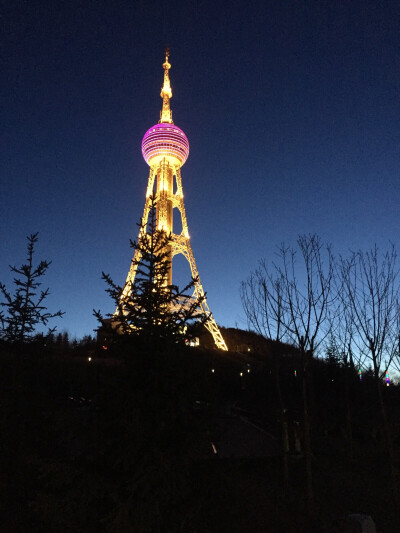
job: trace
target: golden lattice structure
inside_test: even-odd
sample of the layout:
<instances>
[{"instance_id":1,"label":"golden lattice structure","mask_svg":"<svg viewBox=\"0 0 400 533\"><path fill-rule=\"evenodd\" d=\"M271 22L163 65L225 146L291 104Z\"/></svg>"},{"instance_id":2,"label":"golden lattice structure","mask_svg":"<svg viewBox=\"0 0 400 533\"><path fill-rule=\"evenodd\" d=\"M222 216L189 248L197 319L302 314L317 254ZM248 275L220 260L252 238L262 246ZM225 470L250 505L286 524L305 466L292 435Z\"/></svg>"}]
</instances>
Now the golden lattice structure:
<instances>
[{"instance_id":1,"label":"golden lattice structure","mask_svg":"<svg viewBox=\"0 0 400 533\"><path fill-rule=\"evenodd\" d=\"M190 266L192 276L195 281L195 295L199 300L199 308L206 318L205 326L212 335L217 347L222 350L227 350L226 344L208 306L197 268L192 249L185 210L180 169L187 159L189 152L189 142L184 132L173 123L170 102L172 95L169 77L169 53L167 49L164 65L164 81L161 93L163 103L159 123L150 128L144 136L142 143L142 155L150 167L146 196L141 228L145 232L151 205L151 197L155 194L157 228L162 229L172 236L172 243L169 250L170 264L167 283L172 284L172 277L173 257L181 253L187 260ZM121 302L129 296L130 289L133 285L137 268L141 258L141 251L136 248L121 298ZM179 211L182 223L182 230L180 234L175 234L173 230L173 212L175 208Z\"/></svg>"}]
</instances>

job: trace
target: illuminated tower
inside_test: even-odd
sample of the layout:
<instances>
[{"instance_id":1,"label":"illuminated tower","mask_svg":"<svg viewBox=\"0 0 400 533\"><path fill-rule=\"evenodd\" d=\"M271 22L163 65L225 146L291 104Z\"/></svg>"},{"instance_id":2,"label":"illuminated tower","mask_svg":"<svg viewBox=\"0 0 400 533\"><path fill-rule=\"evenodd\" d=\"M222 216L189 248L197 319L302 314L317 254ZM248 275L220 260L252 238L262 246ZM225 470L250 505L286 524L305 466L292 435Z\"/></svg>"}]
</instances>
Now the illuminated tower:
<instances>
[{"instance_id":1,"label":"illuminated tower","mask_svg":"<svg viewBox=\"0 0 400 533\"><path fill-rule=\"evenodd\" d=\"M172 236L172 244L169 251L170 257L170 266L168 276L168 284L172 284L172 273L173 257L178 254L183 254L189 263L192 276L195 281L195 294L199 297L204 297L204 292L198 273L190 241L184 203L180 169L187 160L189 153L189 142L184 132L173 123L170 102L172 95L169 77L169 70L171 66L168 60L169 54L167 49L164 65L164 82L161 91L161 95L163 102L159 123L151 127L145 134L142 141L142 153L146 163L150 166L145 205L142 220L143 227L146 227L151 204L150 196L156 194L156 213L157 227L164 230ZM208 318L205 325L212 335L218 349L227 350L225 342L204 298L199 305L204 313ZM140 256L140 251L136 249L121 299L128 297L129 289L133 284ZM180 234L175 234L173 230L173 212L175 208L179 211L182 222L182 230ZM176 183L176 191L174 194L174 183ZM157 191L154 193L155 182Z\"/></svg>"}]
</instances>

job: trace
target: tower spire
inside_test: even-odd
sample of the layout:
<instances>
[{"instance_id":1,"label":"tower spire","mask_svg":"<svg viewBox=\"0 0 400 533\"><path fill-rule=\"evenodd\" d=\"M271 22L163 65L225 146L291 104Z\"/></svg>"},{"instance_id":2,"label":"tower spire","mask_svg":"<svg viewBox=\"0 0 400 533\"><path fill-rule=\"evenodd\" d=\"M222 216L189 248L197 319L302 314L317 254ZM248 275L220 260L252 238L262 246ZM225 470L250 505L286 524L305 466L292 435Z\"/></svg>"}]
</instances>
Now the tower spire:
<instances>
[{"instance_id":1,"label":"tower spire","mask_svg":"<svg viewBox=\"0 0 400 533\"><path fill-rule=\"evenodd\" d=\"M172 92L170 84L169 73L169 69L172 67L168 60L169 58L169 48L166 48L165 55L165 62L163 63L164 73L164 81L160 96L162 96L163 102L162 110L160 114L160 119L159 123L168 123L173 124L172 116L172 112L170 108L170 98L172 98Z\"/></svg>"}]
</instances>

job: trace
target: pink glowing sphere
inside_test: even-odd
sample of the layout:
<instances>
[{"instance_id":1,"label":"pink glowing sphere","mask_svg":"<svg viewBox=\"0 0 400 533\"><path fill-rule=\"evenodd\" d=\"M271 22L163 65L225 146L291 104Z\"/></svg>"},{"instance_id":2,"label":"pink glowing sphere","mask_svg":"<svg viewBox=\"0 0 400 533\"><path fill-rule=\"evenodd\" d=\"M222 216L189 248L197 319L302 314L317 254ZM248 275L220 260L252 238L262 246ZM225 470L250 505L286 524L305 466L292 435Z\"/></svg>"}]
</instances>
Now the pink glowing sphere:
<instances>
[{"instance_id":1,"label":"pink glowing sphere","mask_svg":"<svg viewBox=\"0 0 400 533\"><path fill-rule=\"evenodd\" d=\"M187 160L189 153L189 142L184 132L179 128L173 124L165 123L159 123L150 128L145 134L142 141L142 153L145 160L150 167L159 164L164 158L167 162L176 167L181 167Z\"/></svg>"}]
</instances>

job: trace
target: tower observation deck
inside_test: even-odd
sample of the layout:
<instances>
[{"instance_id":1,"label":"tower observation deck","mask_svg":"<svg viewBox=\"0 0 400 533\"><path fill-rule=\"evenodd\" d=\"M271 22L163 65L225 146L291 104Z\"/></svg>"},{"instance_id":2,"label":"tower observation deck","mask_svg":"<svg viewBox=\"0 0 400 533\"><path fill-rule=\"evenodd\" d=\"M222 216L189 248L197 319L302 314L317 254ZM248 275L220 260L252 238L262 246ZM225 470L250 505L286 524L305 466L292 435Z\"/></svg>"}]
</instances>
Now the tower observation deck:
<instances>
[{"instance_id":1,"label":"tower observation deck","mask_svg":"<svg viewBox=\"0 0 400 533\"><path fill-rule=\"evenodd\" d=\"M189 142L184 132L173 123L170 102L172 93L169 76L170 65L169 60L169 53L167 50L164 64L164 80L160 95L163 101L160 116L160 121L149 129L145 134L142 141L142 154L150 169L147 187L145 205L142 220L142 227L146 229L151 203L151 197L155 194L157 228L162 229L172 236L172 243L168 252L170 261L167 284L172 284L173 257L181 253L188 261L194 281L195 294L199 299L199 309L206 318L205 327L209 330L217 347L222 350L227 350L226 344L208 306L195 261L190 240L183 196L181 170L189 155ZM129 288L133 286L137 268L140 260L140 251L136 249L127 278L124 291L121 297L121 301L128 296ZM173 230L173 217L175 208L180 213L182 224L182 231L176 235Z\"/></svg>"}]
</instances>

